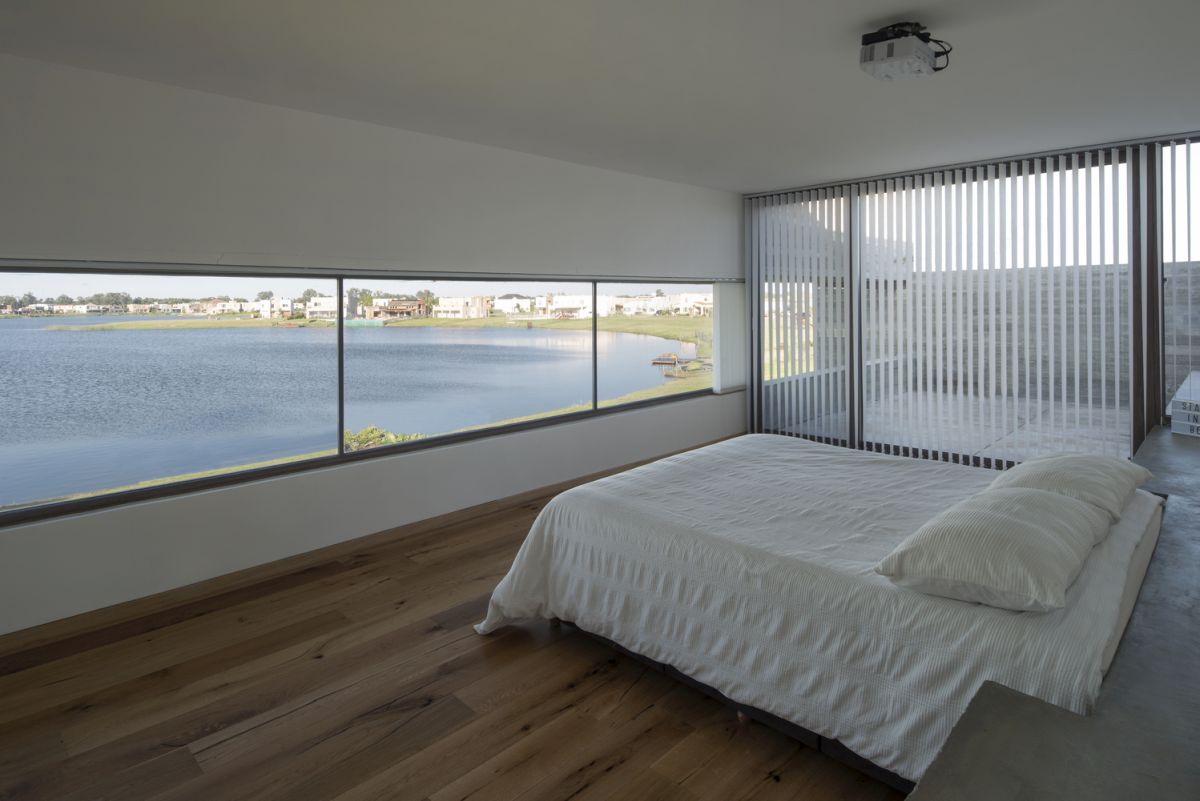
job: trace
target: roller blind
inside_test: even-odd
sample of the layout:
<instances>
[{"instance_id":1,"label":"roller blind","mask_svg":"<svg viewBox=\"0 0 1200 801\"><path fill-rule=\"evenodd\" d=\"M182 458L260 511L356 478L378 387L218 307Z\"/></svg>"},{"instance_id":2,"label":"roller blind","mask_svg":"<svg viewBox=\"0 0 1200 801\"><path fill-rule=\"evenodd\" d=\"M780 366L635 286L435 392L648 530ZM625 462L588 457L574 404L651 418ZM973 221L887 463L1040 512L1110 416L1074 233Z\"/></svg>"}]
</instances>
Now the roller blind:
<instances>
[{"instance_id":1,"label":"roller blind","mask_svg":"<svg viewBox=\"0 0 1200 801\"><path fill-rule=\"evenodd\" d=\"M1074 450L1128 457L1132 448L1133 331L1139 319L1131 281L1131 165L1140 157L1136 148L1111 148L944 170L748 200L751 276L760 293L761 412L757 429L848 443L855 447L998 467L1044 453ZM822 213L822 202L832 202L836 212Z\"/></svg>"}]
</instances>

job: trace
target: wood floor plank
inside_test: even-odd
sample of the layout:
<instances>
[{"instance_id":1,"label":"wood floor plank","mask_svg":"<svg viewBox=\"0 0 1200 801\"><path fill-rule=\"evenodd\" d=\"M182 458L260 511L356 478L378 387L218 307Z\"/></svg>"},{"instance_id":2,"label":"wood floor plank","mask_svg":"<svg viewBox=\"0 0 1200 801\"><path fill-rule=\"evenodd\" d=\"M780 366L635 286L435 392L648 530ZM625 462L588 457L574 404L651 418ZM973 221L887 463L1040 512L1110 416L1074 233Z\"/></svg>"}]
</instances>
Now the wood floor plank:
<instances>
[{"instance_id":1,"label":"wood floor plank","mask_svg":"<svg viewBox=\"0 0 1200 801\"><path fill-rule=\"evenodd\" d=\"M691 727L686 722L671 714L660 704L636 702L628 704L625 715L614 715L606 704L592 705L599 693L591 693L586 704L575 705L469 772L429 796L430 801L480 801L491 798L497 801L557 794L573 797L581 795L607 773L639 752L648 762ZM656 701L669 694L691 692L677 683L667 682L656 686ZM637 675L632 683L612 685L621 697L630 697L629 688L635 684L648 685ZM604 759L596 760L596 753L605 754ZM596 712L610 713L601 718Z\"/></svg>"},{"instance_id":2,"label":"wood floor plank","mask_svg":"<svg viewBox=\"0 0 1200 801\"><path fill-rule=\"evenodd\" d=\"M123 799L152 797L161 791L178 786L199 775L201 771L188 749L178 748L147 761L116 772L97 777L92 783L57 797L58 801L123 801Z\"/></svg>"},{"instance_id":3,"label":"wood floor plank","mask_svg":"<svg viewBox=\"0 0 1200 801\"><path fill-rule=\"evenodd\" d=\"M71 722L63 727L63 739L68 754L77 755L135 732L177 717L182 713L208 704L237 690L241 682L257 677L301 656L330 634L348 623L347 619L335 609L266 634L134 679L77 701L64 714Z\"/></svg>"},{"instance_id":4,"label":"wood floor plank","mask_svg":"<svg viewBox=\"0 0 1200 801\"><path fill-rule=\"evenodd\" d=\"M734 796L748 785L779 772L797 750L804 747L786 736L755 722L735 723L732 737L722 749L684 781L683 785L701 798L727 799Z\"/></svg>"},{"instance_id":5,"label":"wood floor plank","mask_svg":"<svg viewBox=\"0 0 1200 801\"><path fill-rule=\"evenodd\" d=\"M225 646L257 636L331 608L348 607L352 599L369 596L374 604L377 598L396 592L395 577L365 577L347 572L340 583L326 584L322 582L257 598L198 618L191 618L137 637L110 643L0 678L0 695L6 700L0 707L0 722L7 721L73 698L78 698L105 686L111 686Z\"/></svg>"},{"instance_id":6,"label":"wood floor plank","mask_svg":"<svg viewBox=\"0 0 1200 801\"><path fill-rule=\"evenodd\" d=\"M193 601L160 612L47 643L24 650L0 656L0 676L4 676L108 644L145 634L192 619L235 605L248 599L261 597L352 569L348 563L336 560L214 596Z\"/></svg>"},{"instance_id":7,"label":"wood floor plank","mask_svg":"<svg viewBox=\"0 0 1200 801\"><path fill-rule=\"evenodd\" d=\"M829 796L819 792L819 785L813 781L814 775L818 773L820 766L829 760L813 749L801 746L793 751L789 757L776 767L768 770L756 779L750 779L743 788L729 796L729 801L793 801L800 798L818 799Z\"/></svg>"},{"instance_id":8,"label":"wood floor plank","mask_svg":"<svg viewBox=\"0 0 1200 801\"><path fill-rule=\"evenodd\" d=\"M238 725L272 713L312 694L323 695L367 672L384 672L411 659L413 646L426 650L430 641L437 643L465 639L466 633L449 633L429 622L400 629L326 658L320 650L307 655L290 668L246 684L236 693L101 746L52 766L38 777L38 786L47 788L46 798L55 798L86 783L96 771L113 772L144 762L175 748L184 747ZM424 642L415 642L417 632L426 632Z\"/></svg>"},{"instance_id":9,"label":"wood floor plank","mask_svg":"<svg viewBox=\"0 0 1200 801\"><path fill-rule=\"evenodd\" d=\"M494 799L600 801L663 799L669 801L893 800L900 794L757 724L738 724L729 708L565 625L534 622L481 637L472 631L535 518L552 494L533 493L190 587L0 638L0 799L162 801L337 801Z\"/></svg>"},{"instance_id":10,"label":"wood floor plank","mask_svg":"<svg viewBox=\"0 0 1200 801\"><path fill-rule=\"evenodd\" d=\"M205 772L217 772L241 765L263 762L289 752L313 754L330 739L330 732L351 733L363 718L398 705L407 705L415 700L429 704L451 694L480 676L520 661L530 662L538 657L537 651L530 652L523 638L507 637L490 642L491 648L479 648L470 638L457 641L458 656L449 656L443 651L434 652L429 661L410 663L396 669L375 673L303 705L286 715L273 718L238 735L194 750Z\"/></svg>"},{"instance_id":11,"label":"wood floor plank","mask_svg":"<svg viewBox=\"0 0 1200 801\"><path fill-rule=\"evenodd\" d=\"M609 715L604 721L608 730L589 746L568 772L553 779L540 782L518 797L522 801L546 801L569 798L575 801L597 801L607 798L626 784L630 776L635 775L693 729L689 721L690 713L707 705L708 700L690 688L675 684L656 702L638 709L633 705L621 715Z\"/></svg>"},{"instance_id":12,"label":"wood floor plank","mask_svg":"<svg viewBox=\"0 0 1200 801\"><path fill-rule=\"evenodd\" d=\"M400 799L423 799L440 789L476 764L480 764L563 715L588 711L588 700L606 687L628 687L647 671L645 667L610 654L601 654L591 663L570 671L556 671L558 675L535 683L522 694L514 696L438 742L433 742L419 753L389 768L338 797L337 801L368 801L379 798ZM559 647L568 647L566 640Z\"/></svg>"},{"instance_id":13,"label":"wood floor plank","mask_svg":"<svg viewBox=\"0 0 1200 801\"><path fill-rule=\"evenodd\" d=\"M49 765L67 759L66 750L59 732L52 725L35 730L28 729L23 732L12 732L0 739L0 787L20 787L39 771Z\"/></svg>"}]
</instances>

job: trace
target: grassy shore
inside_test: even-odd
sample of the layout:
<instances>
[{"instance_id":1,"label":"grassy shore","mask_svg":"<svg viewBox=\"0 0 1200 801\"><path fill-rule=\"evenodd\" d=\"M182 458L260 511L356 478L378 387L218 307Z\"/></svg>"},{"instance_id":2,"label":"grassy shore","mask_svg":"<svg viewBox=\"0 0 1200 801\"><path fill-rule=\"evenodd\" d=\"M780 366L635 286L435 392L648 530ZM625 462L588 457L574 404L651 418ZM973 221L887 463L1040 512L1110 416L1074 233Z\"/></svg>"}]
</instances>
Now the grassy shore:
<instances>
[{"instance_id":1,"label":"grassy shore","mask_svg":"<svg viewBox=\"0 0 1200 801\"><path fill-rule=\"evenodd\" d=\"M61 325L49 326L47 330L86 332L90 331L155 330L257 328L334 327L334 323L327 320L242 318L214 317L210 318L197 318L154 320L138 320L88 325Z\"/></svg>"},{"instance_id":2,"label":"grassy shore","mask_svg":"<svg viewBox=\"0 0 1200 801\"><path fill-rule=\"evenodd\" d=\"M598 331L646 335L696 344L698 357L709 358L712 354L712 317L630 315L612 315L598 319ZM250 318L204 318L194 319L137 320L86 325L55 325L48 328L55 331L96 331L254 328L297 327L331 327L333 322L321 320L289 320ZM485 318L461 320L457 319L427 318L387 321L385 328L423 327L466 328L524 328L530 325L535 328L557 330L591 330L591 319L568 320L548 319L520 320L498 315Z\"/></svg>"},{"instance_id":3,"label":"grassy shore","mask_svg":"<svg viewBox=\"0 0 1200 801\"><path fill-rule=\"evenodd\" d=\"M611 315L598 318L597 330L605 332L638 334L697 344L697 356L708 359L712 354L712 317L640 315ZM587 331L591 329L592 319L543 319L523 320L494 315L486 318L461 320L457 319L423 318L408 320L389 321L385 327L509 328L523 328L529 325L539 329Z\"/></svg>"}]
</instances>

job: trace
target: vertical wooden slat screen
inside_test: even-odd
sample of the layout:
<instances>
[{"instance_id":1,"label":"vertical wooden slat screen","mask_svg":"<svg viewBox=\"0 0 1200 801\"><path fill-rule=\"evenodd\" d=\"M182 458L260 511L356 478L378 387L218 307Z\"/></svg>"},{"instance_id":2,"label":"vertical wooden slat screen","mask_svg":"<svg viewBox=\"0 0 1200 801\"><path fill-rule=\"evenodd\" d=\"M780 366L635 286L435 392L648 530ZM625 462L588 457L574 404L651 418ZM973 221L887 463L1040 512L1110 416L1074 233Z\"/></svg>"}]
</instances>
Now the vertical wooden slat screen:
<instances>
[{"instance_id":1,"label":"vertical wooden slat screen","mask_svg":"<svg viewBox=\"0 0 1200 801\"><path fill-rule=\"evenodd\" d=\"M756 430L784 433L893 453L997 467L1045 453L1075 450L1129 457L1137 428L1133 416L1134 357L1136 312L1131 266L1154 256L1150 248L1135 259L1133 161L1145 156L1124 146L963 167L749 199L751 276L758 276L763 404ZM1174 272L1179 298L1190 298L1190 269ZM1167 351L1179 364L1185 361L1168 334ZM1171 159L1187 159L1192 153L1181 148ZM1176 198L1192 197L1171 185ZM1192 175L1184 168L1175 185Z\"/></svg>"},{"instance_id":2,"label":"vertical wooden slat screen","mask_svg":"<svg viewBox=\"0 0 1200 801\"><path fill-rule=\"evenodd\" d=\"M1200 141L1189 139L1166 142L1161 149L1161 228L1163 284L1162 306L1164 410L1172 419L1172 428L1185 433L1200 433L1200 417L1188 404L1200 404Z\"/></svg>"}]
</instances>

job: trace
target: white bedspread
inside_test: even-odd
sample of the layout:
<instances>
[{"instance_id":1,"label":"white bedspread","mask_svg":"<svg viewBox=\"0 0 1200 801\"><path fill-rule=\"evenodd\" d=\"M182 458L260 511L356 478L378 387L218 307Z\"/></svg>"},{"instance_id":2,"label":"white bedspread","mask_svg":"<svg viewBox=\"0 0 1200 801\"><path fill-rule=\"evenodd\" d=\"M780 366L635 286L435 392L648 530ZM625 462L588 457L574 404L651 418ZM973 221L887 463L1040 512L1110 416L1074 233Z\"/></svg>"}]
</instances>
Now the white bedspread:
<instances>
[{"instance_id":1,"label":"white bedspread","mask_svg":"<svg viewBox=\"0 0 1200 801\"><path fill-rule=\"evenodd\" d=\"M748 435L673 457L569 490L555 498L539 515L510 571L495 590L480 634L529 616L561 618L677 669L743 703L767 711L832 739L908 779L918 780L980 683L987 678L1077 712L1088 713L1100 687L1104 646L1119 624L1121 597L1131 555L1162 500L1139 491L1108 538L1094 550L1060 611L1024 614L940 598L897 587L872 569L906 535L954 502L986 487L994 471L855 451L774 435Z\"/></svg>"}]
</instances>

